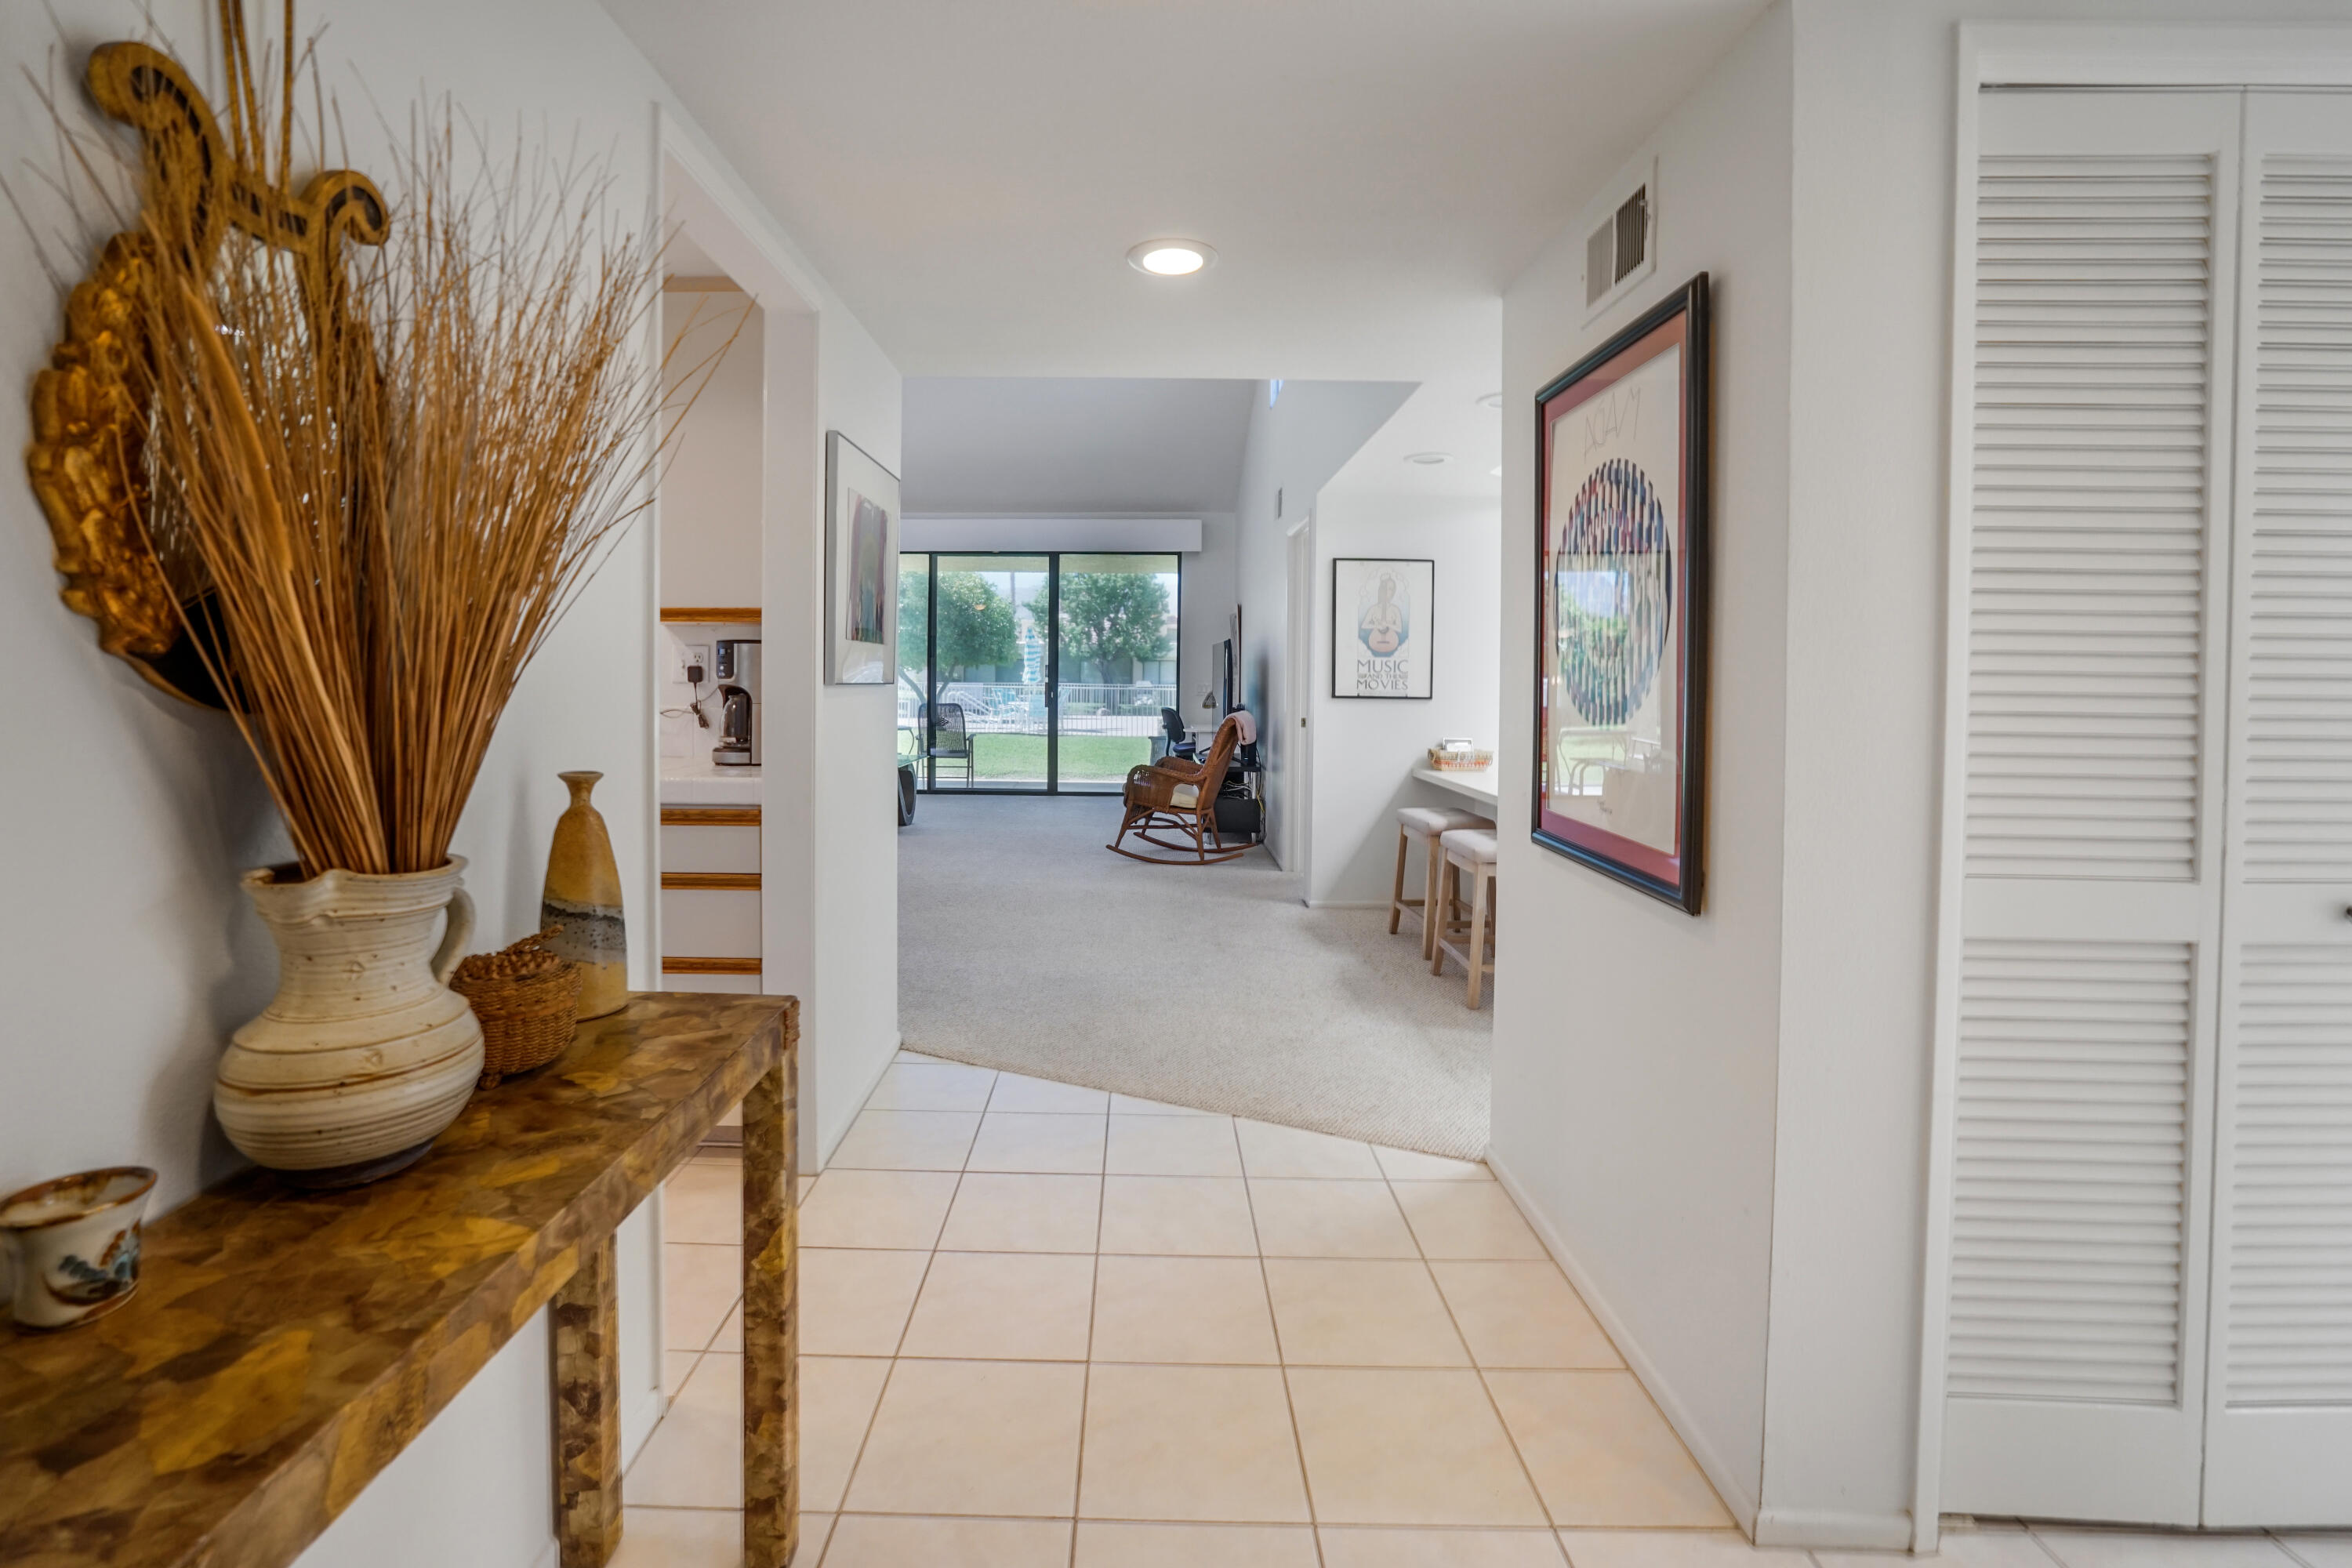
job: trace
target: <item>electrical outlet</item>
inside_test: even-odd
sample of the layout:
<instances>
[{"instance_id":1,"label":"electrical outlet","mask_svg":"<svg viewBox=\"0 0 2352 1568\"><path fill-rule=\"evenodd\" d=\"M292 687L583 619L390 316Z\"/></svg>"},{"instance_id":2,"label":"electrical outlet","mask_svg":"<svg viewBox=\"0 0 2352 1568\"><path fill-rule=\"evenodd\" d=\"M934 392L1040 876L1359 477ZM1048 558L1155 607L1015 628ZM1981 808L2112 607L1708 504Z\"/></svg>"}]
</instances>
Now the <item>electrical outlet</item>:
<instances>
[{"instance_id":1,"label":"electrical outlet","mask_svg":"<svg viewBox=\"0 0 2352 1568\"><path fill-rule=\"evenodd\" d=\"M688 667L699 667L707 672L711 667L711 645L700 643L683 645L678 675L680 680L687 679L686 671Z\"/></svg>"}]
</instances>

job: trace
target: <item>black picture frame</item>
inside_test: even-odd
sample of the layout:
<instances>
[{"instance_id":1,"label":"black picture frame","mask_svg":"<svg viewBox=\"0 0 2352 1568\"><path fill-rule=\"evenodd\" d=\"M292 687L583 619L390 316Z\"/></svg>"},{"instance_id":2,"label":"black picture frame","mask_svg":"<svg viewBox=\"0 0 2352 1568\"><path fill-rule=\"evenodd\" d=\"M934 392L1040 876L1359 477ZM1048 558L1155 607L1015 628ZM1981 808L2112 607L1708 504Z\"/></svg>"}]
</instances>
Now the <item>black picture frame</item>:
<instances>
[{"instance_id":1,"label":"black picture frame","mask_svg":"<svg viewBox=\"0 0 2352 1568\"><path fill-rule=\"evenodd\" d=\"M1433 639L1435 562L1432 558L1335 557L1331 563L1331 594L1332 614L1329 653L1332 697L1341 700L1433 700L1434 692L1434 646ZM1425 567L1425 596L1417 627L1408 620L1409 637L1421 639L1424 689L1412 691L1409 676L1406 689L1394 691L1342 689L1343 626L1356 623L1353 616L1343 618L1340 599L1341 567Z\"/></svg>"},{"instance_id":2,"label":"black picture frame","mask_svg":"<svg viewBox=\"0 0 2352 1568\"><path fill-rule=\"evenodd\" d=\"M1530 831L1535 843L1697 916L1701 911L1705 873L1711 555L1711 315L1708 275L1703 271L1545 385L1536 395L1534 694ZM1562 645L1555 597L1554 428L1580 408L1592 407L1588 423L1614 420L1618 413L1596 401L1607 390L1676 344L1681 348L1675 458L1678 472L1678 503L1668 524L1674 550L1664 567L1651 569L1680 590L1665 596L1675 612L1658 647L1674 648L1675 851L1671 854L1577 816L1550 810L1556 664ZM1577 459L1581 464L1617 427L1610 424ZM1561 798L1591 793L1563 778Z\"/></svg>"}]
</instances>

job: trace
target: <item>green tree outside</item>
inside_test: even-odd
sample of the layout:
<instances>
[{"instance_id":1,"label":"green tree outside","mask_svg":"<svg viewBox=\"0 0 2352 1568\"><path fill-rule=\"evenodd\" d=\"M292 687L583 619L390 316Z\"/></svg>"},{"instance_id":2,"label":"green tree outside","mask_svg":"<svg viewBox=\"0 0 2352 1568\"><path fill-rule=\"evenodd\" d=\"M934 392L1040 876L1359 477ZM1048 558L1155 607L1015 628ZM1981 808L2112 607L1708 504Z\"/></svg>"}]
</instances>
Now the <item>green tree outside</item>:
<instances>
[{"instance_id":1,"label":"green tree outside","mask_svg":"<svg viewBox=\"0 0 2352 1568\"><path fill-rule=\"evenodd\" d=\"M911 672L919 685L925 679L925 639L928 634L928 605L929 576L926 556L903 557L899 575L898 639L899 666L903 672Z\"/></svg>"},{"instance_id":2,"label":"green tree outside","mask_svg":"<svg viewBox=\"0 0 2352 1568\"><path fill-rule=\"evenodd\" d=\"M1091 666L1104 683L1126 683L1134 680L1136 662L1166 658L1171 651L1167 627L1168 595L1156 575L1138 573L1085 573L1065 574L1061 585L1062 639L1064 658L1080 667Z\"/></svg>"},{"instance_id":3,"label":"green tree outside","mask_svg":"<svg viewBox=\"0 0 2352 1568\"><path fill-rule=\"evenodd\" d=\"M1015 613L1012 602L981 574L970 572L943 572L939 578L937 617L937 658L940 679L968 679L972 668L1016 664L1018 660Z\"/></svg>"}]
</instances>

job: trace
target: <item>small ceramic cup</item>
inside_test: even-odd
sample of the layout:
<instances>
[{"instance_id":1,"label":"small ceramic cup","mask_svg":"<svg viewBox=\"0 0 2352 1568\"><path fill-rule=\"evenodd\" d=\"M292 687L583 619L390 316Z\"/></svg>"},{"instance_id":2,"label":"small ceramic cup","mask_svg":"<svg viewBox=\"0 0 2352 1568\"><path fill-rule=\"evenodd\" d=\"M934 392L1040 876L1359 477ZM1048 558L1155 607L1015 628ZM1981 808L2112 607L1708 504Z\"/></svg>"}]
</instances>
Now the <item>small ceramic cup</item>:
<instances>
[{"instance_id":1,"label":"small ceramic cup","mask_svg":"<svg viewBox=\"0 0 2352 1568\"><path fill-rule=\"evenodd\" d=\"M28 1187L0 1200L0 1236L7 1239L16 1265L13 1312L19 1326L37 1329L62 1329L105 1314L127 1300L138 1283L142 1213L158 1174L144 1167L114 1167L77 1173Z\"/></svg>"}]
</instances>

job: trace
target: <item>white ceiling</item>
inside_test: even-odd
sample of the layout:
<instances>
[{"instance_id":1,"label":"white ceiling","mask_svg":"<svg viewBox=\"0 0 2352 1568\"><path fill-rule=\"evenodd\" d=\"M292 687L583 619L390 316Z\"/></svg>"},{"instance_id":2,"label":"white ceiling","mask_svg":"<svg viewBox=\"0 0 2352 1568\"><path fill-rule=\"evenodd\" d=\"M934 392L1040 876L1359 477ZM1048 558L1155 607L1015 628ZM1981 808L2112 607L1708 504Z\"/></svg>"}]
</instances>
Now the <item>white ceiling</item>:
<instances>
[{"instance_id":1,"label":"white ceiling","mask_svg":"<svg viewBox=\"0 0 2352 1568\"><path fill-rule=\"evenodd\" d=\"M1760 0L605 0L608 8L907 374L926 375L1294 377L1494 380L1501 290L1761 8ZM1218 266L1188 280L1148 279L1122 259L1138 240L1170 235L1204 238L1222 253Z\"/></svg>"},{"instance_id":2,"label":"white ceiling","mask_svg":"<svg viewBox=\"0 0 2352 1568\"><path fill-rule=\"evenodd\" d=\"M910 378L904 384L902 505L915 515L1203 513L1234 511L1250 412L1259 384L1232 379Z\"/></svg>"}]
</instances>

